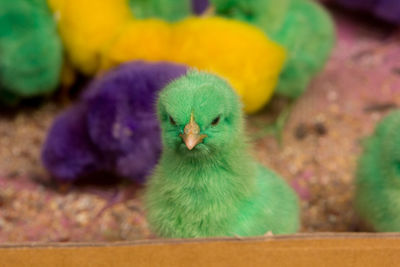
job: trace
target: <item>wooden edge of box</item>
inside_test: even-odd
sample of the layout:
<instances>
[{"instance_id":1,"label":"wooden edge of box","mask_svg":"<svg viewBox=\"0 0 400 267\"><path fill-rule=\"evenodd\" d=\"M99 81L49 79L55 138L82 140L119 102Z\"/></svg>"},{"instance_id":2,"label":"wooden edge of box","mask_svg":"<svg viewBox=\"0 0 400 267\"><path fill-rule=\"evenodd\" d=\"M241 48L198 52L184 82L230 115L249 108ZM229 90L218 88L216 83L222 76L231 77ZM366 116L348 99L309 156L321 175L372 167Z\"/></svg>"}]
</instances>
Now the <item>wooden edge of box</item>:
<instances>
[{"instance_id":1,"label":"wooden edge of box","mask_svg":"<svg viewBox=\"0 0 400 267\"><path fill-rule=\"evenodd\" d=\"M38 243L4 244L0 245L0 266L158 266L314 266L400 266L400 233L319 233L317 234L303 234L246 238L178 239L143 240L128 242L104 243Z\"/></svg>"}]
</instances>

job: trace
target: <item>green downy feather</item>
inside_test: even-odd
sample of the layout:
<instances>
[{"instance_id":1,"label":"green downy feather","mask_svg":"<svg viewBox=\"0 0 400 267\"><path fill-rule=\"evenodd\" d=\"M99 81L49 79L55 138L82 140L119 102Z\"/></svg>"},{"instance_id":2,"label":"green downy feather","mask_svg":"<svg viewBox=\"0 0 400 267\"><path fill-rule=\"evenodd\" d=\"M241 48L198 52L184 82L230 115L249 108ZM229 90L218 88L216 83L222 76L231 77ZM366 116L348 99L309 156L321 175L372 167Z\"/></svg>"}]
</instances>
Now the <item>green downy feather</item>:
<instances>
[{"instance_id":1,"label":"green downy feather","mask_svg":"<svg viewBox=\"0 0 400 267\"><path fill-rule=\"evenodd\" d=\"M239 98L225 81L213 75L190 70L187 75L171 83L160 93L157 108L162 131L163 151L158 166L149 181L145 200L148 220L153 231L163 237L198 237L221 236L249 236L262 235L270 231L275 234L294 233L299 229L299 211L297 197L290 187L276 174L257 163L251 156L244 130L244 123ZM189 122L192 115L200 128L200 133L208 136L190 151L186 146L179 135L184 133L184 128Z\"/></svg>"},{"instance_id":2,"label":"green downy feather","mask_svg":"<svg viewBox=\"0 0 400 267\"><path fill-rule=\"evenodd\" d=\"M62 48L61 41L58 35L55 22L45 0L0 0L0 101L9 104L17 104L19 99L47 94L56 89L59 82L62 62Z\"/></svg>"},{"instance_id":3,"label":"green downy feather","mask_svg":"<svg viewBox=\"0 0 400 267\"><path fill-rule=\"evenodd\" d=\"M191 1L187 0L129 0L129 4L132 11L136 19L142 19L154 17L160 18L171 22L180 20L191 14L192 10Z\"/></svg>"},{"instance_id":4,"label":"green downy feather","mask_svg":"<svg viewBox=\"0 0 400 267\"><path fill-rule=\"evenodd\" d=\"M377 126L373 135L366 140L364 151L359 160L358 165L356 181L356 188L355 207L361 217L377 231L392 232L396 232L400 231L400 111L394 111L382 120Z\"/></svg>"}]
</instances>

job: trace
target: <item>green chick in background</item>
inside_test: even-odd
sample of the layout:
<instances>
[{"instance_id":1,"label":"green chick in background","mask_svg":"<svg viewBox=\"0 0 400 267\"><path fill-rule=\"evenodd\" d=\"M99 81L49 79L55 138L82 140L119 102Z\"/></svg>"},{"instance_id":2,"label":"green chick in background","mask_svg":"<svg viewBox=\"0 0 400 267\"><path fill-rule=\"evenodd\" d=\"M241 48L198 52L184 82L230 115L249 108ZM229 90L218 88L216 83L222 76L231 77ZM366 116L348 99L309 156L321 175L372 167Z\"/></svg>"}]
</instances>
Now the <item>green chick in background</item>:
<instances>
[{"instance_id":1,"label":"green chick in background","mask_svg":"<svg viewBox=\"0 0 400 267\"><path fill-rule=\"evenodd\" d=\"M129 4L132 11L136 19L142 19L154 17L158 17L167 21L177 21L184 18L192 13L192 6L191 1L187 0L129 0Z\"/></svg>"},{"instance_id":2,"label":"green chick in background","mask_svg":"<svg viewBox=\"0 0 400 267\"><path fill-rule=\"evenodd\" d=\"M273 172L257 163L251 155L245 132L243 115L239 98L227 83L220 78L211 74L190 70L186 75L172 82L160 93L157 105L158 116L161 126L163 149L161 158L152 176L149 180L145 200L148 221L152 230L159 236L177 238L224 236L252 236L263 235L269 232L276 234L284 234L295 233L299 227L299 209L297 195L282 179Z\"/></svg>"},{"instance_id":3,"label":"green chick in background","mask_svg":"<svg viewBox=\"0 0 400 267\"><path fill-rule=\"evenodd\" d=\"M47 5L46 0L20 0L16 1L8 0L0 0L0 106L4 104L9 105L14 105L18 104L20 100L37 96L48 95L56 90L59 83L63 61L62 44L56 28L56 23Z\"/></svg>"},{"instance_id":4,"label":"green chick in background","mask_svg":"<svg viewBox=\"0 0 400 267\"><path fill-rule=\"evenodd\" d=\"M355 206L358 213L366 223L377 231L388 232L400 232L400 110L391 113L382 120L377 126L373 135L366 140L363 155L359 158L356 181L356 189Z\"/></svg>"}]
</instances>

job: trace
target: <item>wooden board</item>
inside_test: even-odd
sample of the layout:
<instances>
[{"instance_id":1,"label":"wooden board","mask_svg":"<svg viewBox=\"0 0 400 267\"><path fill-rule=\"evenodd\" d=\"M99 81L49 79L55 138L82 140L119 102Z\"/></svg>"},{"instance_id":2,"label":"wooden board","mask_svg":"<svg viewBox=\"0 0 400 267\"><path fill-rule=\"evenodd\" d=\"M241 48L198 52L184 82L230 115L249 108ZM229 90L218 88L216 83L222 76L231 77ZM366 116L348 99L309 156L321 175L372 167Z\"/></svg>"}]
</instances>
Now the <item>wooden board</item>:
<instances>
[{"instance_id":1,"label":"wooden board","mask_svg":"<svg viewBox=\"0 0 400 267\"><path fill-rule=\"evenodd\" d=\"M338 267L377 266L381 267L400 266L400 234L340 234L322 233L320 234L301 234L289 236L278 236L241 239L237 238L209 239L165 240L152 240L118 243L85 243L25 244L4 244L0 246L0 266L58 266L162 266L278 266L282 267L289 266L307 267L314 266L333 266Z\"/></svg>"}]
</instances>

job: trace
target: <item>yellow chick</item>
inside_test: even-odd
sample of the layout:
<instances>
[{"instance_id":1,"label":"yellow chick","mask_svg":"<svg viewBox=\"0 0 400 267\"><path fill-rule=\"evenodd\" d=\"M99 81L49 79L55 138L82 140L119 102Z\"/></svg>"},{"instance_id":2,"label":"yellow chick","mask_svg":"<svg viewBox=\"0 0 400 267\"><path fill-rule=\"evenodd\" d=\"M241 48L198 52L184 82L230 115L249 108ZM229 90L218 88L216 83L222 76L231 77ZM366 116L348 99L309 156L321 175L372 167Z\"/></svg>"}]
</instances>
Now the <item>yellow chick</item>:
<instances>
[{"instance_id":1,"label":"yellow chick","mask_svg":"<svg viewBox=\"0 0 400 267\"><path fill-rule=\"evenodd\" d=\"M264 106L270 98L275 88L286 57L285 50L277 44L269 40L265 34L257 28L246 23L219 17L190 17L178 22L172 23L156 19L135 20L131 14L126 0L87 0L83 1L73 0L48 0L65 4L52 4L53 10L58 10L60 31L63 36L66 48L72 62L78 69L87 74L94 74L99 71L106 70L121 63L134 60L161 61L167 61L185 64L200 70L213 72L229 81L239 94L244 104L244 108L247 113L254 113Z\"/></svg>"},{"instance_id":2,"label":"yellow chick","mask_svg":"<svg viewBox=\"0 0 400 267\"><path fill-rule=\"evenodd\" d=\"M107 44L113 41L114 38L120 34L124 26L134 18L128 6L127 0L48 0L48 4L53 12L58 24L59 31L69 58L75 67L85 74L91 75L97 72L100 61L100 55Z\"/></svg>"}]
</instances>

